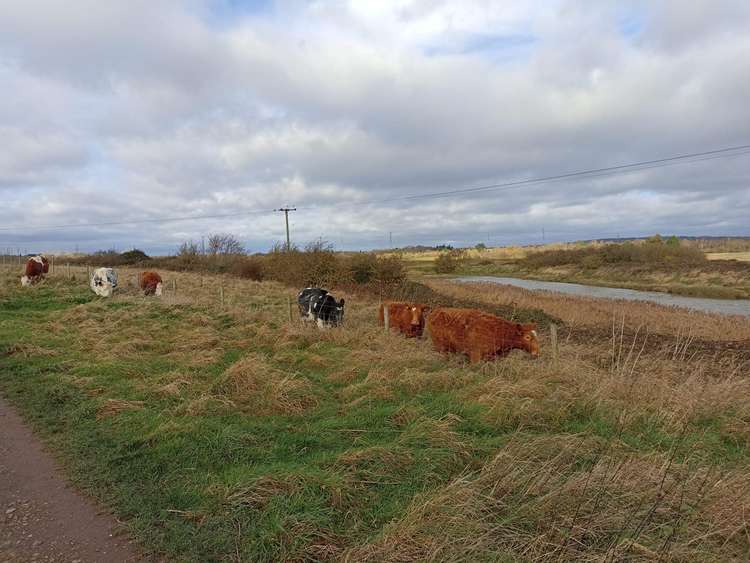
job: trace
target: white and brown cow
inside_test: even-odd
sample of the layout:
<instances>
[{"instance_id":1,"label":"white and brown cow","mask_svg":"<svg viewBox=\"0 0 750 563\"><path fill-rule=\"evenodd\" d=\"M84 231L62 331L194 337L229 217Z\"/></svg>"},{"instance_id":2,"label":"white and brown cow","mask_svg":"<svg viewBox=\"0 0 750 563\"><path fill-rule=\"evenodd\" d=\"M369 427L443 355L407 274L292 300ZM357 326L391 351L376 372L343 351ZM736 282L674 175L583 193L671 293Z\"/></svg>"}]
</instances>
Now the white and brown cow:
<instances>
[{"instance_id":1,"label":"white and brown cow","mask_svg":"<svg viewBox=\"0 0 750 563\"><path fill-rule=\"evenodd\" d=\"M117 286L117 275L114 269L103 267L95 270L90 281L90 288L98 295L104 297L110 297L113 293Z\"/></svg>"},{"instance_id":2,"label":"white and brown cow","mask_svg":"<svg viewBox=\"0 0 750 563\"><path fill-rule=\"evenodd\" d=\"M25 268L25 274L21 279L22 286L28 286L33 285L44 279L44 274L49 273L49 263L46 257L42 255L39 255L28 258Z\"/></svg>"}]
</instances>

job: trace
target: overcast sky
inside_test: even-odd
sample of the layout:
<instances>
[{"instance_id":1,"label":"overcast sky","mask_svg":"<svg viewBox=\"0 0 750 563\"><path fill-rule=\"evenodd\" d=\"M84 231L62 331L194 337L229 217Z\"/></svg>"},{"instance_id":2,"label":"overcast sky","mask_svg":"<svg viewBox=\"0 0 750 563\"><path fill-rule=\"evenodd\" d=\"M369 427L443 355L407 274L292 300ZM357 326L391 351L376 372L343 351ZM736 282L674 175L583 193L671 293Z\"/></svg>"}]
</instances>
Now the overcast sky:
<instances>
[{"instance_id":1,"label":"overcast sky","mask_svg":"<svg viewBox=\"0 0 750 563\"><path fill-rule=\"evenodd\" d=\"M638 1L402 1L81 0L0 0L0 246L42 251L145 248L148 252L172 252L182 241L218 231L236 233L251 251L264 250L284 236L283 215L269 211L287 204L301 209L290 215L293 240L302 243L321 237L344 249L388 247L391 231L394 244L511 244L547 241L661 234L750 235L750 154L627 173L441 198L406 199L402 196L472 187L621 164L750 143L750 2L744 0ZM92 227L85 224L238 213L242 216ZM64 224L81 225L63 230L44 227Z\"/></svg>"}]
</instances>

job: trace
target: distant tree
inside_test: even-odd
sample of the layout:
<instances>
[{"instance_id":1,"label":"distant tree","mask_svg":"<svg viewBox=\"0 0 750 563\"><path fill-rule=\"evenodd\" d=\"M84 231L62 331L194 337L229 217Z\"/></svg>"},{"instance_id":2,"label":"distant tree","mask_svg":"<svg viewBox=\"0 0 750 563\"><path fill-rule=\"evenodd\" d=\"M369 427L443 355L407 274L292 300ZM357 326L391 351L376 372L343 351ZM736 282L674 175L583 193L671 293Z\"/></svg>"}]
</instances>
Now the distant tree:
<instances>
[{"instance_id":1,"label":"distant tree","mask_svg":"<svg viewBox=\"0 0 750 563\"><path fill-rule=\"evenodd\" d=\"M207 250L210 255L221 255L244 254L245 250L242 244L235 235L229 234L215 233L217 234L209 234L207 242Z\"/></svg>"},{"instance_id":2,"label":"distant tree","mask_svg":"<svg viewBox=\"0 0 750 563\"><path fill-rule=\"evenodd\" d=\"M482 242L479 243L475 245L475 249L481 252L487 249L487 246Z\"/></svg>"},{"instance_id":3,"label":"distant tree","mask_svg":"<svg viewBox=\"0 0 750 563\"><path fill-rule=\"evenodd\" d=\"M666 241L666 245L674 247L680 246L680 242L679 238L675 235L671 235Z\"/></svg>"},{"instance_id":4,"label":"distant tree","mask_svg":"<svg viewBox=\"0 0 750 563\"><path fill-rule=\"evenodd\" d=\"M186 241L181 244L178 251L178 255L182 257L188 257L197 256L200 252L198 244L191 240L190 241Z\"/></svg>"}]
</instances>

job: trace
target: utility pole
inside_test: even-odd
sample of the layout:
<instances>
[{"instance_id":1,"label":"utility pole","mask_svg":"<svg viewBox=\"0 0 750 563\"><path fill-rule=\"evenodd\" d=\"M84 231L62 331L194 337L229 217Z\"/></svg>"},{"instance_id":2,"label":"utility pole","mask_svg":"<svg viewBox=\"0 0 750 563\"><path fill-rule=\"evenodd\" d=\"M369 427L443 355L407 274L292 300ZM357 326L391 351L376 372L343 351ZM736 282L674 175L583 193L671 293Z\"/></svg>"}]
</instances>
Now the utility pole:
<instances>
[{"instance_id":1,"label":"utility pole","mask_svg":"<svg viewBox=\"0 0 750 563\"><path fill-rule=\"evenodd\" d=\"M283 211L285 215L286 237L286 247L288 253L291 249L289 227L288 213L291 211L296 211L296 208L285 208L279 208L274 211Z\"/></svg>"},{"instance_id":2,"label":"utility pole","mask_svg":"<svg viewBox=\"0 0 750 563\"><path fill-rule=\"evenodd\" d=\"M393 248L393 243L392 232L389 231L389 242L390 248Z\"/></svg>"}]
</instances>

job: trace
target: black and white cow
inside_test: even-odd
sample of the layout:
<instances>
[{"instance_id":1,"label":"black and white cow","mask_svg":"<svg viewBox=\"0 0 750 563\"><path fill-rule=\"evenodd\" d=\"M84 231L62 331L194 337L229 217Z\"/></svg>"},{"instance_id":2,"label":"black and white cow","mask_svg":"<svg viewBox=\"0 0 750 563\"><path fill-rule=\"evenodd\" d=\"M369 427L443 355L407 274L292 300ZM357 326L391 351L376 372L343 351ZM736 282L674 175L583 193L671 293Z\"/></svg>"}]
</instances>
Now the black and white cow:
<instances>
[{"instance_id":1,"label":"black and white cow","mask_svg":"<svg viewBox=\"0 0 750 563\"><path fill-rule=\"evenodd\" d=\"M90 288L98 295L104 297L111 297L114 291L117 287L117 273L111 268L102 267L97 269L94 271L90 281Z\"/></svg>"},{"instance_id":2,"label":"black and white cow","mask_svg":"<svg viewBox=\"0 0 750 563\"><path fill-rule=\"evenodd\" d=\"M302 320L307 321L315 322L319 328L330 326L336 326L342 324L344 313L344 299L337 301L327 290L319 288L305 288L298 295L298 302L300 313Z\"/></svg>"}]
</instances>

